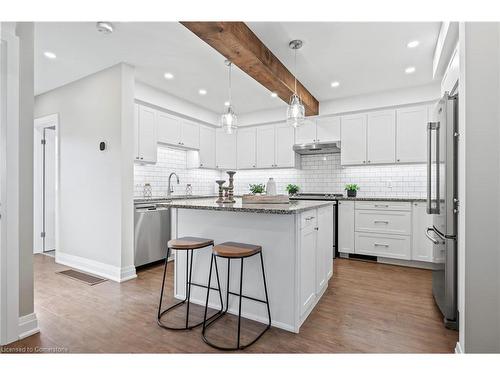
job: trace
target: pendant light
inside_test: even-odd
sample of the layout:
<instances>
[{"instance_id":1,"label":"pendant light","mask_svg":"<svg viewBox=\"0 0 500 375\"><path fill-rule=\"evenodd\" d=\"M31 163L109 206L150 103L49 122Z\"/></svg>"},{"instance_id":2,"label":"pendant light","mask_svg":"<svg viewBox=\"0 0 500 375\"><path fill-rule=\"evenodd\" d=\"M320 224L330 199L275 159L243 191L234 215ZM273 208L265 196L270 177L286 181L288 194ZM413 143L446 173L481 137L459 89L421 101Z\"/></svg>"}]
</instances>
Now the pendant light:
<instances>
[{"instance_id":1,"label":"pendant light","mask_svg":"<svg viewBox=\"0 0 500 375\"><path fill-rule=\"evenodd\" d=\"M304 123L305 119L305 109L303 104L300 98L297 93L297 80L296 76L297 72L297 50L301 48L303 44L301 40L293 40L289 43L289 47L294 50L295 55L294 59L295 79L294 94L291 96L289 104L287 108L287 116L286 118L287 124L296 128L300 126Z\"/></svg>"},{"instance_id":2,"label":"pendant light","mask_svg":"<svg viewBox=\"0 0 500 375\"><path fill-rule=\"evenodd\" d=\"M237 127L237 117L233 109L231 91L232 91L231 82L231 72L232 64L230 60L225 60L225 64L228 66L229 76L229 81L228 79L229 87L229 100L226 112L221 115L221 126L227 134L232 134L236 131Z\"/></svg>"}]
</instances>

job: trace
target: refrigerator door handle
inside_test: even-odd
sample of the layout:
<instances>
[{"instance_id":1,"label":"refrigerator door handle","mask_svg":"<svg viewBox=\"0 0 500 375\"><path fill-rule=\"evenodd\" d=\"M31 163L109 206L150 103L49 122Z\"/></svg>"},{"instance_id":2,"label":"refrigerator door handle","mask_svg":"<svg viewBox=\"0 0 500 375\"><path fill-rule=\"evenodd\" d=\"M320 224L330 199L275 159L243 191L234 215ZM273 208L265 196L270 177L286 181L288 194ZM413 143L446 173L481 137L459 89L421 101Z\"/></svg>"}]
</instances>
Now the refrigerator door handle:
<instances>
[{"instance_id":1,"label":"refrigerator door handle","mask_svg":"<svg viewBox=\"0 0 500 375\"><path fill-rule=\"evenodd\" d=\"M439 136L440 122L429 122L427 126L427 147L428 151L427 160L427 214L439 214L439 206L440 202L439 189L440 180L439 161ZM432 131L436 129L436 203L435 207L432 207Z\"/></svg>"},{"instance_id":2,"label":"refrigerator door handle","mask_svg":"<svg viewBox=\"0 0 500 375\"><path fill-rule=\"evenodd\" d=\"M435 231L433 227L428 227L427 229L426 227L425 233L426 237L434 244L437 245L441 243L443 243L436 239L431 236L430 236L429 232L433 232L439 236L439 234Z\"/></svg>"}]
</instances>

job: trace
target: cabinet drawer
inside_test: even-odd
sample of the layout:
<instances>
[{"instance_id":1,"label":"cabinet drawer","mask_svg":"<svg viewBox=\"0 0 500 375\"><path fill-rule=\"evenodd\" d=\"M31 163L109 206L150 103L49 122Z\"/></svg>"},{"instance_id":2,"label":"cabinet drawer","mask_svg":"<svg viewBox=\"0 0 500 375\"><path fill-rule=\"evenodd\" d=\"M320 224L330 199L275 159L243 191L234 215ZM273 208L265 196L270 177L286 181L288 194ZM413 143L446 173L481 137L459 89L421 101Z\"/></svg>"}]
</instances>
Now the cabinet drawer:
<instances>
[{"instance_id":1,"label":"cabinet drawer","mask_svg":"<svg viewBox=\"0 0 500 375\"><path fill-rule=\"evenodd\" d=\"M357 209L355 212L355 230L357 231L381 233L388 234L407 235L411 235L411 212L406 211L378 210L365 210Z\"/></svg>"},{"instance_id":2,"label":"cabinet drawer","mask_svg":"<svg viewBox=\"0 0 500 375\"><path fill-rule=\"evenodd\" d=\"M355 201L355 209L361 209L384 210L398 210L411 211L411 206L410 202L388 201Z\"/></svg>"},{"instance_id":3,"label":"cabinet drawer","mask_svg":"<svg viewBox=\"0 0 500 375\"><path fill-rule=\"evenodd\" d=\"M317 211L315 210L312 210L301 213L300 218L301 221L300 228L305 228L311 226L316 226L317 222Z\"/></svg>"},{"instance_id":4,"label":"cabinet drawer","mask_svg":"<svg viewBox=\"0 0 500 375\"><path fill-rule=\"evenodd\" d=\"M357 232L355 235L355 254L361 254L370 255L383 257L409 260L411 257L411 242L409 236L389 235L384 235L372 233L365 233Z\"/></svg>"}]
</instances>

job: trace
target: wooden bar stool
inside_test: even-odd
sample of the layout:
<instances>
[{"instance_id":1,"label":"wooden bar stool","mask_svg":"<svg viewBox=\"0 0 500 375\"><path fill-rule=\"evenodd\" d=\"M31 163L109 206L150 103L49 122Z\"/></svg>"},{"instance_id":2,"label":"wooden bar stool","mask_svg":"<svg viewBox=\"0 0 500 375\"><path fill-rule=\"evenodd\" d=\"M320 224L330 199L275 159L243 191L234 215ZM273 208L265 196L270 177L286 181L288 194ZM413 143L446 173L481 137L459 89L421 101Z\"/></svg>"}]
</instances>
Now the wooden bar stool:
<instances>
[{"instance_id":1,"label":"wooden bar stool","mask_svg":"<svg viewBox=\"0 0 500 375\"><path fill-rule=\"evenodd\" d=\"M212 264L215 263L215 271L217 280L219 280L217 264L217 257L227 259L227 268L226 303L225 310L215 319L210 318L206 320L210 290L211 289L207 289L207 293L202 332L202 337L205 343L219 350L233 350L244 349L255 343L271 326L271 317L262 253L262 247L257 245L233 242L225 242L213 247L209 275L209 283L210 285L212 272ZM237 337L237 343L236 347L221 347L209 341L206 336L206 330L220 317L228 311L230 293L231 295L239 296L238 326ZM268 317L268 323L265 329L254 339L250 342L244 345L240 344L241 322L242 297L247 299L266 304ZM253 297L243 295L242 291L243 283L243 275L244 259L253 256L259 254L262 272L265 296L265 300L261 300ZM239 293L230 292L230 264L232 259L240 259L240 278Z\"/></svg>"},{"instance_id":2,"label":"wooden bar stool","mask_svg":"<svg viewBox=\"0 0 500 375\"><path fill-rule=\"evenodd\" d=\"M217 288L210 287L210 281L208 285L203 285L192 282L193 251L199 249L214 245L214 241L210 239L191 237L181 237L183 238L174 239L169 241L167 247L167 254L165 261L161 291L157 317L157 322L160 327L172 330L188 330L202 325L206 319L206 308L205 311L204 320L194 325L189 325L189 316L190 304L191 286L217 290L219 293L221 306L220 310L210 317L209 320L216 316L220 316L223 310L223 306L222 295L218 275L217 278ZM186 297L181 301L162 311L162 303L164 291L168 259L172 250L185 251L186 255ZM161 321L162 316L168 312L182 305L187 302L185 326L183 327L172 327L165 324Z\"/></svg>"}]
</instances>

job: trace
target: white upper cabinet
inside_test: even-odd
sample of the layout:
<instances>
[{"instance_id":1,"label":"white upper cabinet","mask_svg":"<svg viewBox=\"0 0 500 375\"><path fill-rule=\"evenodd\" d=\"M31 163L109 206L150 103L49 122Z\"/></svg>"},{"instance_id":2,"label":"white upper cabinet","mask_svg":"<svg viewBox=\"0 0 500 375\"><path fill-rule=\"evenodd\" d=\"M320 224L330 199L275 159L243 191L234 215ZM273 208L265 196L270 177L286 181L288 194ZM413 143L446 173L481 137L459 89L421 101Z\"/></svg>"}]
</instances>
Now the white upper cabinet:
<instances>
[{"instance_id":1,"label":"white upper cabinet","mask_svg":"<svg viewBox=\"0 0 500 375\"><path fill-rule=\"evenodd\" d=\"M199 131L200 131L199 160L199 167L204 168L216 168L216 132L214 128L210 128L205 126L200 126Z\"/></svg>"},{"instance_id":2,"label":"white upper cabinet","mask_svg":"<svg viewBox=\"0 0 500 375\"><path fill-rule=\"evenodd\" d=\"M135 107L135 123L134 128L136 132L135 135L135 142L134 147L135 155L134 159L141 162L156 163L157 159L157 138L156 111L148 107L136 104Z\"/></svg>"},{"instance_id":3,"label":"white upper cabinet","mask_svg":"<svg viewBox=\"0 0 500 375\"><path fill-rule=\"evenodd\" d=\"M181 146L193 149L198 149L200 145L199 125L195 123L187 121L161 111L156 111L158 134L158 142L176 146Z\"/></svg>"},{"instance_id":4,"label":"white upper cabinet","mask_svg":"<svg viewBox=\"0 0 500 375\"><path fill-rule=\"evenodd\" d=\"M274 125L270 126L262 126L256 128L257 140L257 156L256 158L257 168L268 168L275 167L275 126ZM292 147L293 145L289 146Z\"/></svg>"},{"instance_id":5,"label":"white upper cabinet","mask_svg":"<svg viewBox=\"0 0 500 375\"><path fill-rule=\"evenodd\" d=\"M323 142L340 141L340 133L341 121L340 116L332 117L322 118L316 119L316 142Z\"/></svg>"},{"instance_id":6,"label":"white upper cabinet","mask_svg":"<svg viewBox=\"0 0 500 375\"><path fill-rule=\"evenodd\" d=\"M316 142L316 125L315 120L306 120L304 124L296 129L296 135L295 144L313 143Z\"/></svg>"},{"instance_id":7,"label":"white upper cabinet","mask_svg":"<svg viewBox=\"0 0 500 375\"><path fill-rule=\"evenodd\" d=\"M164 143L174 145L181 145L181 123L180 119L166 113L160 111L156 111L157 117L158 139L158 143Z\"/></svg>"},{"instance_id":8,"label":"white upper cabinet","mask_svg":"<svg viewBox=\"0 0 500 375\"><path fill-rule=\"evenodd\" d=\"M195 123L183 121L181 127L181 139L180 141L182 146L189 148L195 149L199 149L200 145L200 126Z\"/></svg>"},{"instance_id":9,"label":"white upper cabinet","mask_svg":"<svg viewBox=\"0 0 500 375\"><path fill-rule=\"evenodd\" d=\"M237 138L236 134L226 134L224 130L219 128L220 129L216 129L216 168L220 169L231 170L236 169L236 162L237 156L236 152L237 142Z\"/></svg>"},{"instance_id":10,"label":"white upper cabinet","mask_svg":"<svg viewBox=\"0 0 500 375\"><path fill-rule=\"evenodd\" d=\"M366 114L357 114L353 115L341 116L341 165L348 165L365 164L367 159L366 154L367 133L366 129L367 125L367 118Z\"/></svg>"},{"instance_id":11,"label":"white upper cabinet","mask_svg":"<svg viewBox=\"0 0 500 375\"><path fill-rule=\"evenodd\" d=\"M428 105L426 105L397 109L396 114L396 163L419 162L426 162L427 139L427 135L426 131L428 119Z\"/></svg>"},{"instance_id":12,"label":"white upper cabinet","mask_svg":"<svg viewBox=\"0 0 500 375\"><path fill-rule=\"evenodd\" d=\"M256 128L248 128L246 129L239 129L237 132L237 169L250 169L256 167Z\"/></svg>"},{"instance_id":13,"label":"white upper cabinet","mask_svg":"<svg viewBox=\"0 0 500 375\"><path fill-rule=\"evenodd\" d=\"M295 167L297 158L295 152L293 151L293 147L295 135L295 129L285 123L275 126L275 167Z\"/></svg>"},{"instance_id":14,"label":"white upper cabinet","mask_svg":"<svg viewBox=\"0 0 500 375\"><path fill-rule=\"evenodd\" d=\"M382 111L372 112L367 114L367 163L395 163L395 134L396 130L395 117L395 110L388 110L386 111Z\"/></svg>"}]
</instances>

